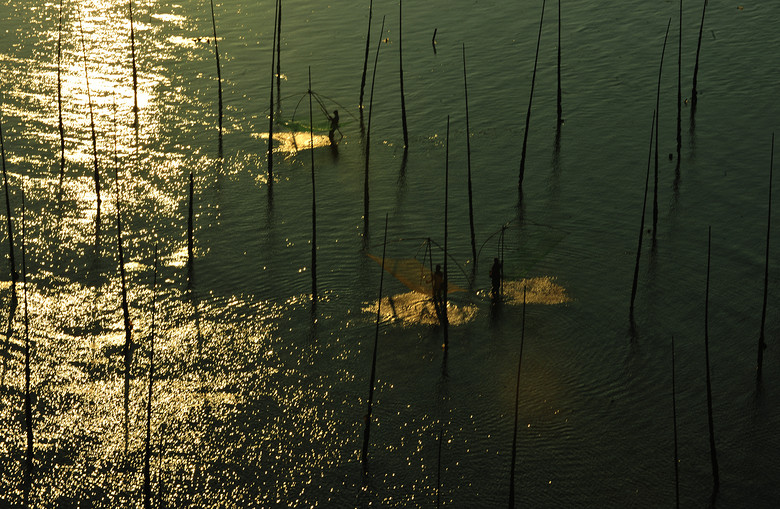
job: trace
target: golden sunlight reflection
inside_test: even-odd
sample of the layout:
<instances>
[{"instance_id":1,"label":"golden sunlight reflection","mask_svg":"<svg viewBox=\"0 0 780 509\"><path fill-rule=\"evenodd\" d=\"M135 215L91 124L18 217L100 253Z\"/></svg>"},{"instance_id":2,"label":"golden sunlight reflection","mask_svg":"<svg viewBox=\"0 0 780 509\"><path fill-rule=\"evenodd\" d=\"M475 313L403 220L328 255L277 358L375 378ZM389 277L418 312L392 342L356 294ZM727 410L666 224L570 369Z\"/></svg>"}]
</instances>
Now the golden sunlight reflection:
<instances>
[{"instance_id":1,"label":"golden sunlight reflection","mask_svg":"<svg viewBox=\"0 0 780 509\"><path fill-rule=\"evenodd\" d=\"M440 323L434 303L432 298L417 292L408 292L382 298L381 313L380 320L398 323L405 325L436 325ZM478 307L473 304L458 304L449 300L447 307L447 315L450 325L462 325L472 321L478 315ZM362 309L364 312L376 315L377 311L377 303L366 304Z\"/></svg>"},{"instance_id":2,"label":"golden sunlight reflection","mask_svg":"<svg viewBox=\"0 0 780 509\"><path fill-rule=\"evenodd\" d=\"M381 312L381 320L401 324L405 326L418 325L438 325L440 321L432 298L421 290L382 297ZM543 276L518 280L504 281L503 304L517 306L523 305L523 293L525 288L526 303L531 304L556 305L566 303L571 301L565 289L555 282L555 278L548 276ZM455 300L449 299L447 309L447 315L450 325L462 325L473 321L479 313L480 307L473 303L459 303ZM377 314L377 302L364 304L362 311L373 315ZM480 290L475 294L487 301L490 291Z\"/></svg>"},{"instance_id":3,"label":"golden sunlight reflection","mask_svg":"<svg viewBox=\"0 0 780 509\"><path fill-rule=\"evenodd\" d=\"M310 149L312 145L311 133L307 132L274 132L273 137L274 143L274 151L290 155L294 155L301 151ZM328 147L332 144L328 136L315 133L313 139L313 144L314 148ZM259 133L254 136L263 140L268 140L268 133Z\"/></svg>"},{"instance_id":4,"label":"golden sunlight reflection","mask_svg":"<svg viewBox=\"0 0 780 509\"><path fill-rule=\"evenodd\" d=\"M548 276L541 276L518 280L504 281L504 303L511 305L523 305L523 298L524 288L526 293L525 297L527 304L537 304L554 305L567 303L571 301L565 288L556 283L554 277Z\"/></svg>"}]
</instances>

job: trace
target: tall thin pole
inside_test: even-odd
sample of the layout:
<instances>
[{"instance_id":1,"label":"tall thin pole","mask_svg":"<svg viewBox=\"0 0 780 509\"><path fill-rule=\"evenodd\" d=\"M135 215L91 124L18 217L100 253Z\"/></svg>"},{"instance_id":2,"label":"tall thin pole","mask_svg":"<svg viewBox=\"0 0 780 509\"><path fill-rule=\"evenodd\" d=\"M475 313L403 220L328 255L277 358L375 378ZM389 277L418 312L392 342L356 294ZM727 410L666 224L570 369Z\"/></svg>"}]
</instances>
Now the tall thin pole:
<instances>
[{"instance_id":1,"label":"tall thin pole","mask_svg":"<svg viewBox=\"0 0 780 509\"><path fill-rule=\"evenodd\" d=\"M769 266L769 254L770 242L771 220L772 188L773 166L774 136L773 132L770 154L770 168L769 185L768 210L765 265L765 274L763 294L763 304L758 346L757 369L757 382L760 383L762 376L763 351L766 347L765 338L765 327L767 306L768 294Z\"/></svg>"},{"instance_id":2,"label":"tall thin pole","mask_svg":"<svg viewBox=\"0 0 780 509\"><path fill-rule=\"evenodd\" d=\"M367 28L366 45L364 63L361 84L359 103L359 106L362 110L363 104L364 93L366 78L370 44L371 28L372 12L373 0L370 0L369 5L368 30Z\"/></svg>"},{"instance_id":3,"label":"tall thin pole","mask_svg":"<svg viewBox=\"0 0 780 509\"><path fill-rule=\"evenodd\" d=\"M676 508L679 509L679 465L678 442L677 422L676 401L675 369L675 347L674 338L672 335L672 405L673 413L674 447L674 461L675 483L676 504Z\"/></svg>"},{"instance_id":4,"label":"tall thin pole","mask_svg":"<svg viewBox=\"0 0 780 509\"><path fill-rule=\"evenodd\" d=\"M278 21L278 13L280 0L277 0L274 18L274 30L271 55L272 55L271 71L270 94L269 119L268 146L267 159L268 181L269 188L273 187L273 135L274 113L274 78L275 52L277 39Z\"/></svg>"},{"instance_id":5,"label":"tall thin pole","mask_svg":"<svg viewBox=\"0 0 780 509\"><path fill-rule=\"evenodd\" d=\"M312 301L317 302L317 283L316 270L317 265L316 252L317 248L316 235L316 196L315 175L314 152L313 125L312 91L311 84L311 68L309 67L308 81L309 87L308 93L309 95L310 131L311 153L311 172L312 194L312 255Z\"/></svg>"},{"instance_id":6,"label":"tall thin pole","mask_svg":"<svg viewBox=\"0 0 780 509\"><path fill-rule=\"evenodd\" d=\"M656 116L657 120L655 124L655 155L654 178L653 220L652 239L656 241L658 214L658 185L659 177L658 173L659 169L659 135L658 133L660 121L660 97L661 79L664 56L671 21L670 17L668 24L664 41L659 67L657 91L656 110Z\"/></svg>"},{"instance_id":7,"label":"tall thin pole","mask_svg":"<svg viewBox=\"0 0 780 509\"><path fill-rule=\"evenodd\" d=\"M194 179L193 172L190 170L189 177L189 184L188 219L188 285L191 287L193 283L194 271L194 189Z\"/></svg>"},{"instance_id":8,"label":"tall thin pole","mask_svg":"<svg viewBox=\"0 0 780 509\"><path fill-rule=\"evenodd\" d=\"M699 66L699 60L703 30L706 7L709 0L704 0L701 19L699 35L698 39L695 63L692 82L692 95L691 99L692 105L692 113L693 113L697 100L697 78Z\"/></svg>"},{"instance_id":9,"label":"tall thin pole","mask_svg":"<svg viewBox=\"0 0 780 509\"><path fill-rule=\"evenodd\" d=\"M135 39L134 32L133 9L132 0L129 0L129 7L130 28L131 42L132 77L133 81L134 105L133 109L134 115L134 125L135 133L136 151L139 147L139 113L137 87L137 69L135 53ZM212 8L212 17L213 15L213 6Z\"/></svg>"},{"instance_id":10,"label":"tall thin pole","mask_svg":"<svg viewBox=\"0 0 780 509\"><path fill-rule=\"evenodd\" d=\"M562 97L561 74L561 1L559 0L558 3L558 34L557 57L557 117L558 125L563 124L562 111Z\"/></svg>"},{"instance_id":11,"label":"tall thin pole","mask_svg":"<svg viewBox=\"0 0 780 509\"><path fill-rule=\"evenodd\" d=\"M221 69L216 28L213 0L210 0L212 24L213 29L214 43L217 70L218 84L218 123L219 127L218 144L218 154L219 158L223 158L223 101L221 77Z\"/></svg>"},{"instance_id":12,"label":"tall thin pole","mask_svg":"<svg viewBox=\"0 0 780 509\"><path fill-rule=\"evenodd\" d=\"M676 147L677 153L676 168L679 173L681 163L680 159L681 155L681 109L682 105L681 86L682 47L682 23L683 7L682 0L679 0L679 23L678 46L678 53L677 100L677 116Z\"/></svg>"},{"instance_id":13,"label":"tall thin pole","mask_svg":"<svg viewBox=\"0 0 780 509\"><path fill-rule=\"evenodd\" d=\"M543 0L542 11L539 24L539 30L534 64L529 101L525 125L524 137L523 141L519 173L518 190L522 191L522 187L524 175L527 146L528 135L530 124L530 119L537 67L543 21L544 11L546 0Z\"/></svg>"},{"instance_id":14,"label":"tall thin pole","mask_svg":"<svg viewBox=\"0 0 780 509\"><path fill-rule=\"evenodd\" d=\"M280 64L281 58L281 41L282 19L282 1L278 0L277 24L276 35L276 77L277 95L276 93L277 101L277 108L281 110L281 68Z\"/></svg>"},{"instance_id":15,"label":"tall thin pole","mask_svg":"<svg viewBox=\"0 0 780 509\"><path fill-rule=\"evenodd\" d=\"M373 398L376 374L376 364L379 329L381 318L381 307L383 286L384 272L387 238L387 227L389 214L386 214L385 229L383 245L383 251L380 278L379 295L377 306L377 312L375 336L372 358L372 364L370 378L367 413L365 419L364 439L361 458L364 475L368 470L367 456L368 450L372 412Z\"/></svg>"},{"instance_id":16,"label":"tall thin pole","mask_svg":"<svg viewBox=\"0 0 780 509\"><path fill-rule=\"evenodd\" d=\"M408 131L405 101L404 86L404 75L403 71L402 48L402 0L399 0L399 34L398 38L399 50L399 65L400 87L401 102L402 122L404 145L404 149L407 150L409 145L408 140Z\"/></svg>"},{"instance_id":17,"label":"tall thin pole","mask_svg":"<svg viewBox=\"0 0 780 509\"><path fill-rule=\"evenodd\" d=\"M473 262L473 270L476 271L478 263L475 236L473 201L471 162L470 132L469 113L468 92L466 66L466 61L465 42L462 47L463 61L464 89L465 100L466 118L467 176L469 214L469 218L471 242Z\"/></svg>"},{"instance_id":18,"label":"tall thin pole","mask_svg":"<svg viewBox=\"0 0 780 509\"><path fill-rule=\"evenodd\" d=\"M650 138L646 176L641 219L640 225L635 267L632 286L630 305L630 312L629 317L632 325L634 321L634 305L638 283L639 267L644 230L645 217L646 211L647 198L649 183L650 167L653 145L653 132L656 122L656 113L654 110L650 134Z\"/></svg>"},{"instance_id":19,"label":"tall thin pole","mask_svg":"<svg viewBox=\"0 0 780 509\"><path fill-rule=\"evenodd\" d=\"M524 284L522 317L520 351L519 354L516 385L516 393L514 415L514 426L512 448L510 476L509 502L508 507L511 509L515 507L515 481L514 483L516 460L516 448L517 440L518 418L520 376L524 338L525 315L526 307L526 287Z\"/></svg>"},{"instance_id":20,"label":"tall thin pole","mask_svg":"<svg viewBox=\"0 0 780 509\"><path fill-rule=\"evenodd\" d=\"M376 79L376 72L379 54L382 42L382 36L384 32L385 17L383 17L380 33L380 37L376 52L373 70L372 79L369 102L368 123L366 135L365 152L364 190L364 224L367 228L369 221L369 175L370 145L371 123L373 107L374 86Z\"/></svg>"},{"instance_id":21,"label":"tall thin pole","mask_svg":"<svg viewBox=\"0 0 780 509\"><path fill-rule=\"evenodd\" d=\"M446 352L448 348L448 330L449 326L448 315L448 227L448 193L449 171L449 142L450 118L448 114L447 121L447 125L445 147L445 196L444 219L444 252L443 275L443 309L442 313L444 321L443 325L444 329L444 347Z\"/></svg>"},{"instance_id":22,"label":"tall thin pole","mask_svg":"<svg viewBox=\"0 0 780 509\"><path fill-rule=\"evenodd\" d=\"M65 165L65 141L63 115L62 92L61 67L62 53L62 0L60 0L59 7L58 39L57 44L57 81L58 105L60 144L60 164L59 187L59 192L61 193L64 179Z\"/></svg>"},{"instance_id":23,"label":"tall thin pole","mask_svg":"<svg viewBox=\"0 0 780 509\"><path fill-rule=\"evenodd\" d=\"M704 328L705 350L707 403L709 434L711 458L713 480L714 484L714 492L717 492L719 488L719 476L713 424L712 396L710 372L709 351L708 321L709 299L710 254L711 252L711 227L709 227L708 232L707 276L706 281L705 306L705 321Z\"/></svg>"}]
</instances>

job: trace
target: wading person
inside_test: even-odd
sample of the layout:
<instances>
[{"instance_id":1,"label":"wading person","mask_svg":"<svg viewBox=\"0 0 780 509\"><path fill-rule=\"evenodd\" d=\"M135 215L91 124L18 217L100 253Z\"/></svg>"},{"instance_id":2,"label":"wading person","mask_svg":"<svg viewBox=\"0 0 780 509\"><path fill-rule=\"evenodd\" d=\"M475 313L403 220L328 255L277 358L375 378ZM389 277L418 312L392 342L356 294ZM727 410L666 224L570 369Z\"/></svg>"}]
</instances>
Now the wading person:
<instances>
[{"instance_id":1,"label":"wading person","mask_svg":"<svg viewBox=\"0 0 780 509\"><path fill-rule=\"evenodd\" d=\"M334 140L335 131L339 131L341 133L339 129L339 115L338 110L334 110L333 115L328 117L330 121L329 139L332 144Z\"/></svg>"},{"instance_id":2,"label":"wading person","mask_svg":"<svg viewBox=\"0 0 780 509\"><path fill-rule=\"evenodd\" d=\"M434 303L438 303L443 301L443 293L444 279L443 274L441 270L441 265L437 264L431 280L432 284L433 296Z\"/></svg>"}]
</instances>

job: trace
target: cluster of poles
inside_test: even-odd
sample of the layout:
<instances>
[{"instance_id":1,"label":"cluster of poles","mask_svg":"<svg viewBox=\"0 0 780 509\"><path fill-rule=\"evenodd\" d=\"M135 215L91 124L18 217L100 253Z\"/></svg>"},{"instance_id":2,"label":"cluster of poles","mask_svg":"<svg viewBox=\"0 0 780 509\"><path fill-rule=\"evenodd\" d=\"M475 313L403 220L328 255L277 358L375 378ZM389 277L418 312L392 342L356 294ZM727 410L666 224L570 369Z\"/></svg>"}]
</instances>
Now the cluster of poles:
<instances>
[{"instance_id":1,"label":"cluster of poles","mask_svg":"<svg viewBox=\"0 0 780 509\"><path fill-rule=\"evenodd\" d=\"M670 18L661 52L655 110L652 115L650 143L635 268L631 293L629 317L633 329L635 321L635 300L637 292L652 161L654 157L652 240L655 246L658 216L659 151L658 147L661 76L671 20ZM22 486L25 506L29 506L30 489L33 476L34 452L33 418L30 391L30 347L27 303L24 190L22 187L21 232L22 277L24 310L24 422L26 446ZM125 340L122 351L124 362L124 415L125 453L128 446L129 422L129 399L133 344L122 238L121 187L115 137L114 158L115 166L117 246ZM272 192L274 179L273 166L274 112L280 109L282 1L276 0L274 12L267 161L268 189ZM155 247L146 429L143 472L144 507L152 507L150 462L151 458L151 418L154 372L154 347L157 274L157 251ZM376 321L361 457L363 472L367 474L381 312L388 220L386 215ZM16 268L14 232L1 117L0 118L0 148L5 196L11 272L11 298L6 337L12 339L18 302L17 286L20 278ZM80 12L77 10L88 102L96 200L95 231L95 254L100 257L101 221L101 187L95 123L89 81L89 69ZM369 209L369 176L372 116L376 71L386 23L383 18L373 63L373 72L368 98L367 124L364 133L364 237L368 237ZM311 69L309 69L308 84L311 151L312 221L312 304L317 303L317 223ZM714 492L718 490L719 482L712 414L712 396L710 378L708 325L709 275L711 230L708 236L707 271L705 302L705 356L707 367L707 400ZM448 346L447 281L449 155L450 120L448 116L445 141L444 282L441 319L445 356ZM462 51L465 108L469 215L471 247L475 271L477 259L472 200L472 176L466 50L464 43ZM757 383L761 384L763 351L766 347L764 331L767 303L774 135L770 159L768 210L763 303L757 358ZM518 188L521 199L534 90L546 1L543 0L518 175ZM60 143L60 198L65 171L65 136L62 113L62 84L60 67L62 55L62 0L60 0L57 48L57 83ZM525 322L525 294L524 290L520 348L518 361L515 403L515 415L509 493L509 507L515 507L515 469L520 378ZM218 156L223 159L223 110L221 69L214 4L210 1L218 86ZM136 44L133 20L133 3L128 2L132 64L133 108L136 149L139 145L138 74L136 63ZM409 145L408 125L405 99L402 45L402 0L399 0L398 31L400 93L404 154L405 161ZM188 244L188 280L191 286L193 280L194 238L194 175L189 173ZM370 52L373 11L373 0L369 0L368 26L359 100L359 108L362 132L365 92ZM681 81L682 1L680 1L680 25L678 51L677 144L676 178L679 179L681 142ZM557 141L562 124L561 59L561 0L558 4ZM704 1L693 77L691 121L693 126L697 97L697 74L706 5ZM674 372L674 340L672 340L672 385L674 424L676 496L679 507L677 432ZM441 434L440 430L437 487L437 507L440 500Z\"/></svg>"},{"instance_id":2,"label":"cluster of poles","mask_svg":"<svg viewBox=\"0 0 780 509\"><path fill-rule=\"evenodd\" d=\"M657 241L658 217L659 155L660 93L664 58L672 19L670 18L666 30L660 59L655 109L652 116L647 167L635 265L630 301L629 314L630 326L633 334L635 330L635 302L638 286L640 262L644 237L651 164L654 159L652 229L652 249L654 253ZM713 501L719 490L720 482L713 419L709 348L709 301L710 267L712 230L709 226L708 233L706 280L704 314L704 346L706 374L706 387L709 439L713 488ZM757 351L756 382L759 389L762 381L763 352L766 347L765 336L766 310L767 306L771 217L774 133L772 133L770 152L766 246L762 310ZM680 180L682 135L681 130L682 88L682 25L683 3L679 0L678 60L677 73L676 163L675 170L675 187ZM680 503L678 465L679 461L678 450L674 348L674 337L671 342L672 370L672 395L674 443L675 499L677 508ZM697 79L705 15L708 2L705 0L703 5L692 81L691 102L691 131L695 126L695 118L697 102Z\"/></svg>"}]
</instances>

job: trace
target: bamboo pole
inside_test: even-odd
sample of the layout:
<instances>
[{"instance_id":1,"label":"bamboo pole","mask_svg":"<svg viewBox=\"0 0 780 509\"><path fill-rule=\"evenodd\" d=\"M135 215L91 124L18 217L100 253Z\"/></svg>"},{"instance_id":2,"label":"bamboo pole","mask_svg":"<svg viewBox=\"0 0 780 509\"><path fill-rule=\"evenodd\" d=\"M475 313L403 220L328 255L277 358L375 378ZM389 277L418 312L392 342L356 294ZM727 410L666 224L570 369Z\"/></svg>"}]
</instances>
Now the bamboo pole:
<instances>
[{"instance_id":1,"label":"bamboo pole","mask_svg":"<svg viewBox=\"0 0 780 509\"><path fill-rule=\"evenodd\" d=\"M409 143L408 142L408 131L406 110L404 88L404 79L402 53L402 0L399 0L399 34L398 38L399 48L399 65L400 87L402 122L404 145L404 151L408 150Z\"/></svg>"},{"instance_id":2,"label":"bamboo pole","mask_svg":"<svg viewBox=\"0 0 780 509\"><path fill-rule=\"evenodd\" d=\"M371 123L373 107L374 88L376 76L376 72L379 54L382 42L382 36L384 32L385 17L383 16L382 24L379 41L376 52L373 70L372 79L369 102L368 122L366 135L365 152L364 190L364 229L367 235L369 220L369 172Z\"/></svg>"},{"instance_id":3,"label":"bamboo pole","mask_svg":"<svg viewBox=\"0 0 780 509\"><path fill-rule=\"evenodd\" d=\"M217 35L213 0L210 0L211 13L214 41L218 82L218 123L219 127L218 144L218 155L220 159L223 157L223 100L221 76L221 69L218 45L218 39Z\"/></svg>"},{"instance_id":4,"label":"bamboo pole","mask_svg":"<svg viewBox=\"0 0 780 509\"><path fill-rule=\"evenodd\" d=\"M522 317L520 350L519 354L517 374L514 416L514 425L510 474L509 502L508 507L511 509L515 507L515 479L516 451L517 440L518 418L520 376L524 338L525 317L526 305L526 287L524 284Z\"/></svg>"},{"instance_id":5,"label":"bamboo pole","mask_svg":"<svg viewBox=\"0 0 780 509\"><path fill-rule=\"evenodd\" d=\"M312 194L312 283L312 302L317 302L317 263L316 252L317 248L316 233L316 197L315 174L314 151L313 126L312 92L311 83L311 68L309 67L308 81L309 87L308 94L309 92L310 133L311 151L311 172Z\"/></svg>"},{"instance_id":6,"label":"bamboo pole","mask_svg":"<svg viewBox=\"0 0 780 509\"><path fill-rule=\"evenodd\" d=\"M277 109L281 110L281 68L280 64L281 58L281 41L282 19L282 1L278 0L278 7L276 25L277 23L276 36L276 77L277 95L276 93L277 101Z\"/></svg>"},{"instance_id":7,"label":"bamboo pole","mask_svg":"<svg viewBox=\"0 0 780 509\"><path fill-rule=\"evenodd\" d=\"M386 214L385 229L383 245L383 251L380 277L379 296L377 304L377 313L375 335L369 389L367 412L365 419L364 439L361 458L364 475L368 473L368 450L372 412L373 398L376 375L376 369L377 349L380 323L381 319L381 308L385 261L387 238L387 227L389 214Z\"/></svg>"},{"instance_id":8,"label":"bamboo pole","mask_svg":"<svg viewBox=\"0 0 780 509\"><path fill-rule=\"evenodd\" d=\"M155 334L157 277L158 265L158 256L157 245L155 245L154 256L154 271L152 293L150 348L149 360L150 364L147 402L146 431L143 472L144 480L144 509L152 509L151 499L152 495L151 486L151 474L150 470L151 456L151 417L153 390L154 370L155 366L154 361Z\"/></svg>"},{"instance_id":9,"label":"bamboo pole","mask_svg":"<svg viewBox=\"0 0 780 509\"><path fill-rule=\"evenodd\" d=\"M468 91L467 80L465 42L462 47L463 61L464 89L465 100L466 122L467 171L468 200L469 206L469 216L470 232L473 262L473 273L476 273L478 261L477 254L475 236L472 183L471 160L470 132Z\"/></svg>"},{"instance_id":10,"label":"bamboo pole","mask_svg":"<svg viewBox=\"0 0 780 509\"><path fill-rule=\"evenodd\" d=\"M22 185L21 193L22 207L22 243L21 247L22 263L23 290L24 310L25 344L25 364L24 368L25 386L24 404L26 439L26 457L23 482L24 502L24 507L30 507L30 492L34 467L34 443L32 413L31 390L30 391L31 379L31 359L29 333L29 325L26 270L26 241L24 185Z\"/></svg>"},{"instance_id":11,"label":"bamboo pole","mask_svg":"<svg viewBox=\"0 0 780 509\"><path fill-rule=\"evenodd\" d=\"M558 35L557 58L557 120L558 128L563 123L562 112L562 97L561 74L561 1L559 0L558 3Z\"/></svg>"},{"instance_id":12,"label":"bamboo pole","mask_svg":"<svg viewBox=\"0 0 780 509\"><path fill-rule=\"evenodd\" d=\"M658 215L658 183L659 177L658 173L659 169L659 137L658 133L660 120L660 96L661 80L664 56L671 21L670 17L667 27L659 67L657 91L656 106L656 116L657 120L655 124L655 154L654 177L653 221L652 238L655 243L656 238Z\"/></svg>"},{"instance_id":13,"label":"bamboo pole","mask_svg":"<svg viewBox=\"0 0 780 509\"><path fill-rule=\"evenodd\" d=\"M525 126L521 157L519 175L518 189L522 192L522 187L525 169L525 165L527 146L528 135L530 124L530 119L537 67L543 20L546 0L543 0L542 11L539 24L539 30L532 78L530 94Z\"/></svg>"},{"instance_id":14,"label":"bamboo pole","mask_svg":"<svg viewBox=\"0 0 780 509\"><path fill-rule=\"evenodd\" d=\"M692 95L691 99L692 105L692 116L695 112L695 108L697 103L697 78L699 66L699 60L705 15L708 0L704 0L701 19L695 62L692 84Z\"/></svg>"},{"instance_id":15,"label":"bamboo pole","mask_svg":"<svg viewBox=\"0 0 780 509\"><path fill-rule=\"evenodd\" d=\"M444 252L443 275L443 309L442 313L443 317L444 339L444 348L446 353L448 347L448 333L449 325L447 308L448 306L448 193L449 171L449 142L450 118L448 114L447 121L447 125L445 147L445 195L444 218Z\"/></svg>"},{"instance_id":16,"label":"bamboo pole","mask_svg":"<svg viewBox=\"0 0 780 509\"><path fill-rule=\"evenodd\" d=\"M766 347L765 336L765 328L768 294L769 266L769 254L770 242L771 220L772 188L773 166L774 136L773 132L770 154L769 194L768 199L767 228L766 245L765 266L762 313L759 336L757 363L757 383L761 382L762 375L763 351Z\"/></svg>"},{"instance_id":17,"label":"bamboo pole","mask_svg":"<svg viewBox=\"0 0 780 509\"><path fill-rule=\"evenodd\" d=\"M99 257L100 249L101 203L100 190L100 182L98 166L97 139L91 95L89 84L86 48L80 11L77 9L78 18L84 61L85 77L85 81L88 99L89 112L94 165L94 175L96 198L96 222L95 239L96 253Z\"/></svg>"},{"instance_id":18,"label":"bamboo pole","mask_svg":"<svg viewBox=\"0 0 780 509\"><path fill-rule=\"evenodd\" d=\"M59 121L58 125L60 138L60 164L59 187L59 196L61 197L65 168L65 141L63 116L61 66L62 54L62 0L60 0L59 5L58 39L57 42L57 73L58 113Z\"/></svg>"},{"instance_id":19,"label":"bamboo pole","mask_svg":"<svg viewBox=\"0 0 780 509\"><path fill-rule=\"evenodd\" d=\"M364 92L365 86L370 45L371 25L373 0L370 0L369 5L368 29L367 33L364 63L361 84L359 104L359 107L362 111L363 107Z\"/></svg>"},{"instance_id":20,"label":"bamboo pole","mask_svg":"<svg viewBox=\"0 0 780 509\"><path fill-rule=\"evenodd\" d=\"M672 399L673 419L674 441L674 461L675 483L676 508L679 509L679 465L678 442L677 422L676 399L675 370L675 349L674 336L672 336Z\"/></svg>"},{"instance_id":21,"label":"bamboo pole","mask_svg":"<svg viewBox=\"0 0 780 509\"><path fill-rule=\"evenodd\" d=\"M639 267L644 230L646 208L649 183L650 167L653 145L653 133L656 123L656 113L654 110L650 133L650 138L648 158L642 212L640 224L638 245L637 247L636 260L631 293L629 318L632 326L634 322L634 305L638 283Z\"/></svg>"},{"instance_id":22,"label":"bamboo pole","mask_svg":"<svg viewBox=\"0 0 780 509\"><path fill-rule=\"evenodd\" d=\"M137 69L135 53L135 37L134 33L133 10L132 0L129 0L129 7L130 28L131 42L131 49L132 71L133 83L134 105L133 109L134 115L134 122L136 149L137 151L139 147L139 113L137 87Z\"/></svg>"},{"instance_id":23,"label":"bamboo pole","mask_svg":"<svg viewBox=\"0 0 780 509\"><path fill-rule=\"evenodd\" d=\"M709 287L710 265L711 241L711 226L708 230L707 276L706 281L705 306L705 319L704 328L705 350L706 374L707 407L708 411L708 420L711 460L714 489L714 493L717 493L719 486L719 475L714 433L712 405L712 396L710 372L709 351L708 319L709 309Z\"/></svg>"},{"instance_id":24,"label":"bamboo pole","mask_svg":"<svg viewBox=\"0 0 780 509\"><path fill-rule=\"evenodd\" d=\"M676 143L677 156L676 165L676 172L679 176L681 161L681 117L682 98L681 91L681 78L682 56L682 25L683 5L682 0L679 0L679 23L678 46L677 100L677 120Z\"/></svg>"},{"instance_id":25,"label":"bamboo pole","mask_svg":"<svg viewBox=\"0 0 780 509\"><path fill-rule=\"evenodd\" d=\"M280 0L277 0L274 18L274 30L271 55L272 53L270 93L269 118L268 147L267 158L268 183L269 189L272 189L273 183L273 135L274 113L274 76L275 54L278 25L278 13Z\"/></svg>"},{"instance_id":26,"label":"bamboo pole","mask_svg":"<svg viewBox=\"0 0 780 509\"><path fill-rule=\"evenodd\" d=\"M194 210L194 181L193 172L190 170L189 177L189 194L188 217L188 233L187 237L188 241L188 261L187 265L188 269L188 286L192 288L194 273L194 221L193 216Z\"/></svg>"}]
</instances>

